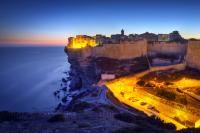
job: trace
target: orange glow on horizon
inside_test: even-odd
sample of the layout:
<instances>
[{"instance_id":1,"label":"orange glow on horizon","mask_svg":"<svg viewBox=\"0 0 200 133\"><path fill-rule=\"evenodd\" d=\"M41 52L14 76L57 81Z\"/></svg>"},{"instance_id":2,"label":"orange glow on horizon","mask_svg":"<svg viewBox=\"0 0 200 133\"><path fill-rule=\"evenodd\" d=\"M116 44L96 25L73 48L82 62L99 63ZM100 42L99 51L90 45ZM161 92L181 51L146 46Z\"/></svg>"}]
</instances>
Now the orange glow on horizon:
<instances>
[{"instance_id":1,"label":"orange glow on horizon","mask_svg":"<svg viewBox=\"0 0 200 133\"><path fill-rule=\"evenodd\" d=\"M1 44L3 45L7 45L11 44L18 45L39 45L37 46L42 45L50 45L55 46L53 45L57 46L61 45L65 46L67 42L66 39L66 37L62 37L50 36L36 36L30 37L32 36L27 36L25 37L11 37L13 38L9 37L6 37L0 40L0 46Z\"/></svg>"}]
</instances>

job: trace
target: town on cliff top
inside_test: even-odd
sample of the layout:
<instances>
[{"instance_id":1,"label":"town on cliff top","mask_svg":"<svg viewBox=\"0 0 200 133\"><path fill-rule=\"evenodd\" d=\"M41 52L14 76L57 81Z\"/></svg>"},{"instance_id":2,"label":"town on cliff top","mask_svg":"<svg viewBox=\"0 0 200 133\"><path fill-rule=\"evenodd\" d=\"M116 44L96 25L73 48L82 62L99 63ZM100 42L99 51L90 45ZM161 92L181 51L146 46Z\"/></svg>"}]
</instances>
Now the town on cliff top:
<instances>
[{"instance_id":1,"label":"town on cliff top","mask_svg":"<svg viewBox=\"0 0 200 133\"><path fill-rule=\"evenodd\" d=\"M94 36L82 35L76 35L76 37L69 37L68 39L68 43L67 48L83 48L88 46L92 47L99 46L106 44L125 44L123 43L129 44L139 40L145 39L148 42L174 42L185 43L188 41L182 37L179 33L178 31L174 31L168 34L157 34L146 32L142 34L133 34L125 35L125 33L123 29L122 29L120 34L114 34L109 37L107 37L104 35L98 34Z\"/></svg>"}]
</instances>

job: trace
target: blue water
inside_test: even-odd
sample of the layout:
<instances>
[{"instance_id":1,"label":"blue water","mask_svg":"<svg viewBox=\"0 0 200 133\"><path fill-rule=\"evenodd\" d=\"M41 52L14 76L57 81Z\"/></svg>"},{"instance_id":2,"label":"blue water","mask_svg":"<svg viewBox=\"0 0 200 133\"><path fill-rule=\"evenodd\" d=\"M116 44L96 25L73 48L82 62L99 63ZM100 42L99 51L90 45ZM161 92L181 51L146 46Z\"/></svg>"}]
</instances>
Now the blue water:
<instances>
[{"instance_id":1,"label":"blue water","mask_svg":"<svg viewBox=\"0 0 200 133\"><path fill-rule=\"evenodd\" d=\"M31 112L38 111L51 111L55 108L59 101L54 97L53 92L59 89L61 83L61 79L67 75L63 73L69 70L69 65L67 61L67 56L64 52L64 47L0 47L0 110Z\"/></svg>"}]
</instances>

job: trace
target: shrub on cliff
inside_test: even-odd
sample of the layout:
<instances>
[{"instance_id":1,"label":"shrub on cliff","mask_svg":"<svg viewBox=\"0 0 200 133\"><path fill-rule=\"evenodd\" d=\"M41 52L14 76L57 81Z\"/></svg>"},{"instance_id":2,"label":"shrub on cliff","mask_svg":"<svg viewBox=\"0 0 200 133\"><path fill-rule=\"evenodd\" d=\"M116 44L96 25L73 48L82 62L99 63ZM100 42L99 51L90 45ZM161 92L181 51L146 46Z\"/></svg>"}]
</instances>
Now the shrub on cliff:
<instances>
[{"instance_id":1,"label":"shrub on cliff","mask_svg":"<svg viewBox=\"0 0 200 133\"><path fill-rule=\"evenodd\" d=\"M186 104L188 103L186 97L183 97L179 99L180 103L184 105L188 105Z\"/></svg>"},{"instance_id":2,"label":"shrub on cliff","mask_svg":"<svg viewBox=\"0 0 200 133\"><path fill-rule=\"evenodd\" d=\"M161 129L155 129L150 127L146 127L139 126L135 127L127 127L121 128L116 131L112 132L113 133L161 133L165 132Z\"/></svg>"},{"instance_id":3,"label":"shrub on cliff","mask_svg":"<svg viewBox=\"0 0 200 133\"><path fill-rule=\"evenodd\" d=\"M137 83L137 85L142 86L146 85L145 84L145 81L141 80L140 79Z\"/></svg>"},{"instance_id":4,"label":"shrub on cliff","mask_svg":"<svg viewBox=\"0 0 200 133\"><path fill-rule=\"evenodd\" d=\"M114 133L139 133L137 132L144 133L150 133L161 132L172 131L170 132L175 131L176 128L175 125L174 125L170 123L165 123L161 120L159 118L152 116L154 117L148 117L134 116L130 114L126 113L120 113L122 114L118 114L114 115L114 118L125 122L132 123L136 124L137 126L133 128L132 127L128 127L122 128L118 130L113 132Z\"/></svg>"},{"instance_id":5,"label":"shrub on cliff","mask_svg":"<svg viewBox=\"0 0 200 133\"><path fill-rule=\"evenodd\" d=\"M102 107L106 109L110 110L114 112L119 112L119 110L115 107L111 105L103 104L99 106Z\"/></svg>"},{"instance_id":6,"label":"shrub on cliff","mask_svg":"<svg viewBox=\"0 0 200 133\"><path fill-rule=\"evenodd\" d=\"M80 112L86 109L91 107L91 104L87 102L79 102L81 103L77 103L72 106L69 110L69 111L76 112Z\"/></svg>"},{"instance_id":7,"label":"shrub on cliff","mask_svg":"<svg viewBox=\"0 0 200 133\"><path fill-rule=\"evenodd\" d=\"M131 123L133 123L135 120L134 116L130 115L132 114L124 113L117 113L119 114L115 114L114 117L115 119L126 122Z\"/></svg>"},{"instance_id":8,"label":"shrub on cliff","mask_svg":"<svg viewBox=\"0 0 200 133\"><path fill-rule=\"evenodd\" d=\"M163 89L159 89L161 90L157 90L157 94L156 95L160 96L169 100L175 100L176 96L173 92L167 91Z\"/></svg>"},{"instance_id":9,"label":"shrub on cliff","mask_svg":"<svg viewBox=\"0 0 200 133\"><path fill-rule=\"evenodd\" d=\"M176 126L174 124L170 123L165 123L164 121L157 117L153 116L149 117L145 120L149 123L149 124L154 125L161 128L166 129L175 130L176 128Z\"/></svg>"},{"instance_id":10,"label":"shrub on cliff","mask_svg":"<svg viewBox=\"0 0 200 133\"><path fill-rule=\"evenodd\" d=\"M186 128L188 129L183 129L179 131L176 132L178 133L200 133L200 128Z\"/></svg>"},{"instance_id":11,"label":"shrub on cliff","mask_svg":"<svg viewBox=\"0 0 200 133\"><path fill-rule=\"evenodd\" d=\"M125 128L121 128L116 131L112 132L113 133L137 133L138 131L138 129L137 128L129 127L123 127ZM141 133L141 130L139 128L139 132Z\"/></svg>"}]
</instances>

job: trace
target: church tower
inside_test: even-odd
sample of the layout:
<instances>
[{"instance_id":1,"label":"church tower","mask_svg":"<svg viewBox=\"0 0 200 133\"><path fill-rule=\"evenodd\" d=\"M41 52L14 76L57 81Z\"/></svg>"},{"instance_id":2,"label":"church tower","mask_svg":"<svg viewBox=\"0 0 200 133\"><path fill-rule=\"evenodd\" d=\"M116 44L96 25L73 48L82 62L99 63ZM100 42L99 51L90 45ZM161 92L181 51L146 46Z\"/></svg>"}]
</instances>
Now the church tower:
<instances>
[{"instance_id":1,"label":"church tower","mask_svg":"<svg viewBox=\"0 0 200 133\"><path fill-rule=\"evenodd\" d=\"M122 28L121 33L121 35L124 35L124 30Z\"/></svg>"}]
</instances>

